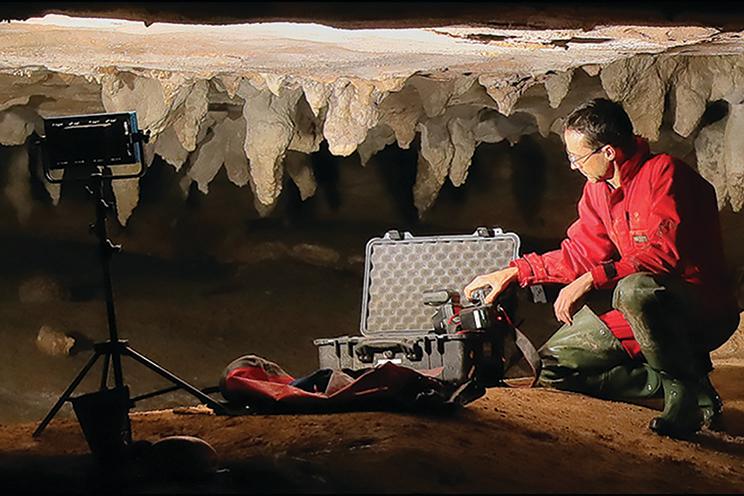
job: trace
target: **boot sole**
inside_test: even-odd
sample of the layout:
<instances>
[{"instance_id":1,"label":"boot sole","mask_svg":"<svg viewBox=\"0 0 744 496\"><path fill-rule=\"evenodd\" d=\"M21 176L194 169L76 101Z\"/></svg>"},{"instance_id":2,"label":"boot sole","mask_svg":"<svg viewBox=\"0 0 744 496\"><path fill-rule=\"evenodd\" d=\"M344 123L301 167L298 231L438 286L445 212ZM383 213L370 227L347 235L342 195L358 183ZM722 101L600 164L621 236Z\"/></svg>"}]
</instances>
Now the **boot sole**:
<instances>
[{"instance_id":1,"label":"boot sole","mask_svg":"<svg viewBox=\"0 0 744 496\"><path fill-rule=\"evenodd\" d=\"M671 425L663 419L658 417L651 420L649 424L649 429L659 435L676 439L685 440L693 437L702 429L702 424L696 428L693 426L689 428L681 428Z\"/></svg>"}]
</instances>

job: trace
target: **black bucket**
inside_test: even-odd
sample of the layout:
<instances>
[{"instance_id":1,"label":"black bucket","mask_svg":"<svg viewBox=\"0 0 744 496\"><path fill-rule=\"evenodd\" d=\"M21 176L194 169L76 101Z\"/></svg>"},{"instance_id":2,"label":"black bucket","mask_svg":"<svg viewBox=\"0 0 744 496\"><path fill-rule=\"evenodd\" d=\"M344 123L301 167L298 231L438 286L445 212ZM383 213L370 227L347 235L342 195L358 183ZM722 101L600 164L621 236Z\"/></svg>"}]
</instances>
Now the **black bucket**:
<instances>
[{"instance_id":1,"label":"black bucket","mask_svg":"<svg viewBox=\"0 0 744 496\"><path fill-rule=\"evenodd\" d=\"M121 459L125 453L132 440L129 413L131 402L127 385L120 388L106 389L75 397L70 400L92 454L101 462L113 462Z\"/></svg>"}]
</instances>

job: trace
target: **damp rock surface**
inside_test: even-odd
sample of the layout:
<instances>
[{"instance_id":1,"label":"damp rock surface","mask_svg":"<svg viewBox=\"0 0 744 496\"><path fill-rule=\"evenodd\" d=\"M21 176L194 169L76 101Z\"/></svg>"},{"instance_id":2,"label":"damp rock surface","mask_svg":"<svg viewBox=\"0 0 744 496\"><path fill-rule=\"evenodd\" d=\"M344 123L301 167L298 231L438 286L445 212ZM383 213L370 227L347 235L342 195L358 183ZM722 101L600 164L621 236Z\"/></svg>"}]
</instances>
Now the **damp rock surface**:
<instances>
[{"instance_id":1,"label":"damp rock surface","mask_svg":"<svg viewBox=\"0 0 744 496\"><path fill-rule=\"evenodd\" d=\"M33 131L42 132L42 117L100 112L136 111L140 127L152 134L144 154L149 163L157 153L181 175L184 191L194 182L204 195L223 168L232 184L249 187L255 209L262 217L272 214L282 193L285 175L297 184L303 201L316 195L317 184L311 168L297 155L316 153L323 141L332 155L346 157L356 153L363 164L390 144L406 150L418 136L418 169L413 191L415 207L421 217L431 208L447 181L459 188L466 182L475 149L480 143L517 142L522 135L560 133L562 119L580 102L601 95L623 103L638 134L657 142L665 114L672 113L674 133L695 141L698 160L704 164L706 178L717 185L720 206L739 211L744 203L740 157L739 106L744 98L744 43L742 33L702 25L656 26L613 25L579 29L525 29L476 26L440 26L414 29L348 30L313 24L274 23L218 25L184 25L48 16L0 25L0 144L23 145ZM28 220L33 204L23 186L23 157L19 156L6 194L22 223ZM126 225L141 200L138 179L119 182L114 189L119 224ZM699 129L707 105L720 100L732 106L723 131ZM53 203L59 203L59 185L45 184ZM586 88L585 77L596 80L593 88Z\"/></svg>"}]
</instances>

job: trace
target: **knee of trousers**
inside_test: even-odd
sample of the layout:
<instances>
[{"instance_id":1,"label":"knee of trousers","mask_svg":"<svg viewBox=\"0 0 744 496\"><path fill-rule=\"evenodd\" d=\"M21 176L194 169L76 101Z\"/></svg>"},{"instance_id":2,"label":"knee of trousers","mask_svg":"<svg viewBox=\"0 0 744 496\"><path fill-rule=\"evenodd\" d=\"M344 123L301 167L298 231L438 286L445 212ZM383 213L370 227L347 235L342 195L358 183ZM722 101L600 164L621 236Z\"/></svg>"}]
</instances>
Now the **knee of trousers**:
<instances>
[{"instance_id":1,"label":"knee of trousers","mask_svg":"<svg viewBox=\"0 0 744 496\"><path fill-rule=\"evenodd\" d=\"M598 370L609 368L627 357L626 353L618 339L613 336L609 329L586 305L574 315L572 324L567 324L561 327L539 350L546 376L555 375L563 375L575 371Z\"/></svg>"},{"instance_id":2,"label":"knee of trousers","mask_svg":"<svg viewBox=\"0 0 744 496\"><path fill-rule=\"evenodd\" d=\"M633 313L643 312L650 303L654 302L658 291L665 288L658 283L650 273L641 272L629 275L619 281L613 293L613 299L612 303L613 307L627 315L628 312Z\"/></svg>"}]
</instances>

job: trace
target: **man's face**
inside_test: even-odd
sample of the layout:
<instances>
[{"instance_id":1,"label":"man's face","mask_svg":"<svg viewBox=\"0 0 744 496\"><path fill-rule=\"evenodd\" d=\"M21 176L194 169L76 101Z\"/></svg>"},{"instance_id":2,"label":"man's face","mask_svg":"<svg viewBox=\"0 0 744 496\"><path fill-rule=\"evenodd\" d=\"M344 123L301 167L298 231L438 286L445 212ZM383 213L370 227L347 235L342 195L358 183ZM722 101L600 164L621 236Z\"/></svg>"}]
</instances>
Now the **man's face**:
<instances>
[{"instance_id":1,"label":"man's face","mask_svg":"<svg viewBox=\"0 0 744 496\"><path fill-rule=\"evenodd\" d=\"M586 140L583 133L569 129L564 132L564 139L566 150L570 163L572 169L578 170L586 177L588 181L594 183L612 178L614 171L612 164L614 157L614 151L611 146L605 145L597 149L594 149L586 144Z\"/></svg>"}]
</instances>

